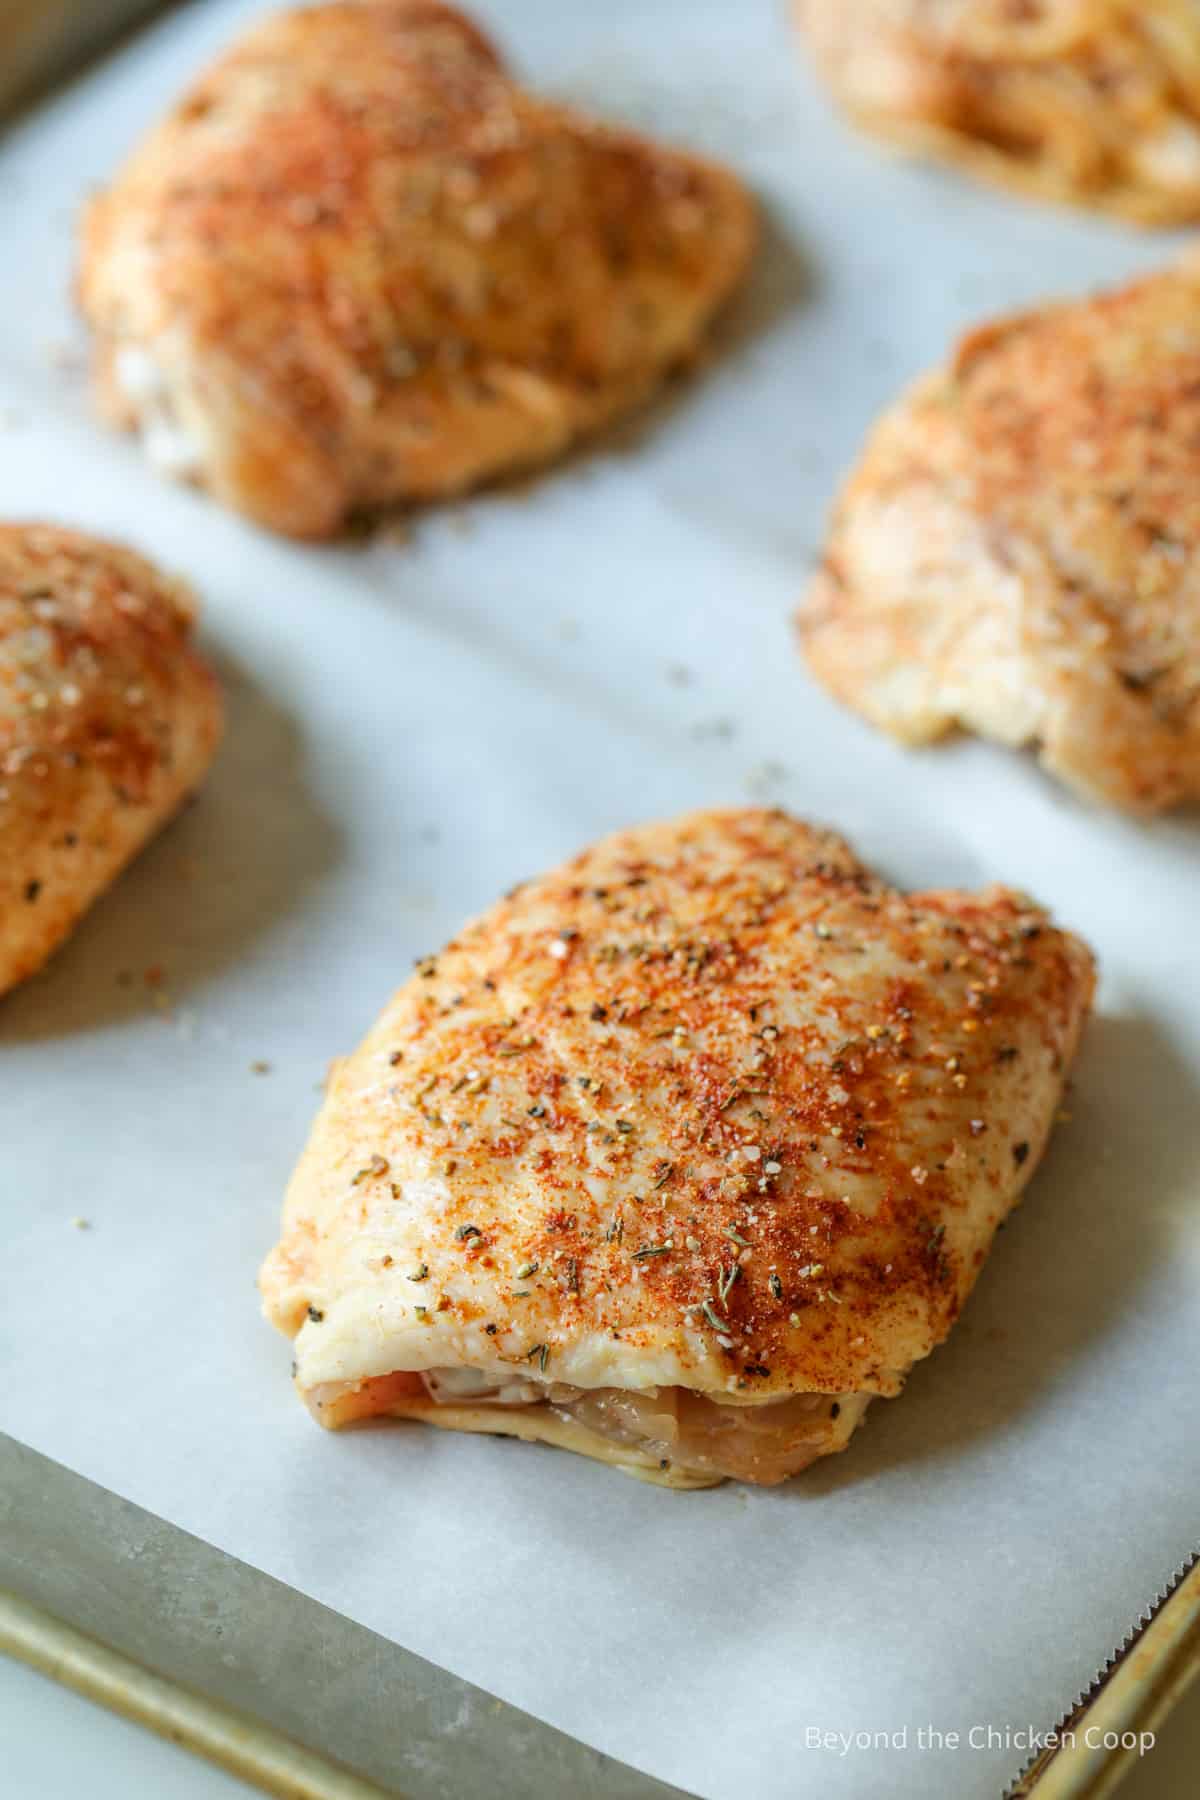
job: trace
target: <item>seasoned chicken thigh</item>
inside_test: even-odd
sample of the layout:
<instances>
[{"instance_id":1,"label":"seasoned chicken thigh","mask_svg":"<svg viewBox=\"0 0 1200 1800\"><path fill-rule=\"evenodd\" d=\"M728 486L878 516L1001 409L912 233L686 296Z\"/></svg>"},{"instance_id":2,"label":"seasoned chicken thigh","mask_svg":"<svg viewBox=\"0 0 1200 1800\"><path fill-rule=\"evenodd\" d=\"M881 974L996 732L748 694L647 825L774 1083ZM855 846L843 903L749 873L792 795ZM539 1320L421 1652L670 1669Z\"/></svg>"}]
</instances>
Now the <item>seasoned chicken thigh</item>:
<instances>
[{"instance_id":1,"label":"seasoned chicken thigh","mask_svg":"<svg viewBox=\"0 0 1200 1800\"><path fill-rule=\"evenodd\" d=\"M191 643L192 609L187 590L131 551L55 525L0 525L0 993L35 972L69 933L80 916L201 780L215 751L222 726L217 682Z\"/></svg>"},{"instance_id":2,"label":"seasoned chicken thigh","mask_svg":"<svg viewBox=\"0 0 1200 1800\"><path fill-rule=\"evenodd\" d=\"M1090 798L1137 811L1160 810L1200 793L1200 261L1097 298L1004 319L966 336L948 368L921 379L877 425L836 506L824 559L799 621L813 671L839 697L906 743L928 742L958 725L1012 745L1036 743L1047 769Z\"/></svg>"},{"instance_id":3,"label":"seasoned chicken thigh","mask_svg":"<svg viewBox=\"0 0 1200 1800\"><path fill-rule=\"evenodd\" d=\"M1193 0L958 0L794 0L796 17L826 82L859 123L904 145L960 164L982 177L1048 199L1095 207L1147 224L1181 222L1200 217L1200 7Z\"/></svg>"},{"instance_id":4,"label":"seasoned chicken thigh","mask_svg":"<svg viewBox=\"0 0 1200 1800\"><path fill-rule=\"evenodd\" d=\"M557 456L578 436L642 401L672 368L688 358L747 265L755 233L752 203L724 169L587 119L518 88L485 38L463 15L432 0L343 0L284 13L252 28L184 98L87 212L78 291L95 339L99 400L114 423L139 428L147 453L167 471L199 480L227 504L274 529L305 538L332 534L354 508L452 494L494 475Z\"/></svg>"},{"instance_id":5,"label":"seasoned chicken thigh","mask_svg":"<svg viewBox=\"0 0 1200 1800\"><path fill-rule=\"evenodd\" d=\"M297 1388L326 1426L382 1414L554 1442L671 1486L780 1481L847 1442L872 1396L898 1394L909 1367L945 1337L975 1281L995 1231L1033 1173L1048 1137L1093 988L1091 956L1029 900L1005 889L903 895L870 875L841 840L771 811L709 812L616 835L508 896L415 970L354 1056L339 1065L285 1201L283 1232L260 1277L268 1317L294 1341Z\"/></svg>"}]
</instances>

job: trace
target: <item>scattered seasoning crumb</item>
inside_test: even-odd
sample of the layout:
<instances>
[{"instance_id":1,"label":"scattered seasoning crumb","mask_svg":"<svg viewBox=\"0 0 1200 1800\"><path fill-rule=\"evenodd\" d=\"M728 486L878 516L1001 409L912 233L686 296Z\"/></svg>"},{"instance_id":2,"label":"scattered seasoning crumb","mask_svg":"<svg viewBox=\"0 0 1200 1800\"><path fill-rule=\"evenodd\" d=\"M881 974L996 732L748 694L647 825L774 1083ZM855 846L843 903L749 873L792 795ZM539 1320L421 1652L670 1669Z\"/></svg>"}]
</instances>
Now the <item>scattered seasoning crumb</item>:
<instances>
[{"instance_id":1,"label":"scattered seasoning crumb","mask_svg":"<svg viewBox=\"0 0 1200 1800\"><path fill-rule=\"evenodd\" d=\"M772 758L752 767L745 778L745 786L752 795L765 795L787 780L789 771L785 765Z\"/></svg>"},{"instance_id":2,"label":"scattered seasoning crumb","mask_svg":"<svg viewBox=\"0 0 1200 1800\"><path fill-rule=\"evenodd\" d=\"M1014 1145L1012 1153L1014 1160L1018 1166L1022 1166L1028 1157L1030 1148L1028 1142L1023 1141Z\"/></svg>"},{"instance_id":3,"label":"scattered seasoning crumb","mask_svg":"<svg viewBox=\"0 0 1200 1800\"><path fill-rule=\"evenodd\" d=\"M539 1271L540 1264L537 1260L528 1262L516 1271L516 1279L521 1280L529 1278Z\"/></svg>"},{"instance_id":4,"label":"scattered seasoning crumb","mask_svg":"<svg viewBox=\"0 0 1200 1800\"><path fill-rule=\"evenodd\" d=\"M769 1277L769 1286L773 1296L778 1300L783 1298L783 1289L782 1282L777 1273L772 1273Z\"/></svg>"},{"instance_id":5,"label":"scattered seasoning crumb","mask_svg":"<svg viewBox=\"0 0 1200 1800\"><path fill-rule=\"evenodd\" d=\"M406 1278L411 1282L420 1283L427 1279L429 1274L429 1270L428 1265L422 1262L417 1269Z\"/></svg>"},{"instance_id":6,"label":"scattered seasoning crumb","mask_svg":"<svg viewBox=\"0 0 1200 1800\"><path fill-rule=\"evenodd\" d=\"M59 340L47 343L44 347L44 354L52 366L61 371L73 374L81 372L88 365L84 351L76 344Z\"/></svg>"},{"instance_id":7,"label":"scattered seasoning crumb","mask_svg":"<svg viewBox=\"0 0 1200 1800\"><path fill-rule=\"evenodd\" d=\"M322 1322L325 1316L323 1311L310 1303L307 1308L307 1315L308 1319L315 1323Z\"/></svg>"},{"instance_id":8,"label":"scattered seasoning crumb","mask_svg":"<svg viewBox=\"0 0 1200 1800\"><path fill-rule=\"evenodd\" d=\"M456 1239L461 1242L474 1238L480 1238L482 1234L480 1228L470 1223L457 1227L454 1234Z\"/></svg>"},{"instance_id":9,"label":"scattered seasoning crumb","mask_svg":"<svg viewBox=\"0 0 1200 1800\"><path fill-rule=\"evenodd\" d=\"M85 1231L91 1228L91 1221L85 1217L77 1215L73 1218L71 1222L74 1228L81 1231Z\"/></svg>"},{"instance_id":10,"label":"scattered seasoning crumb","mask_svg":"<svg viewBox=\"0 0 1200 1800\"><path fill-rule=\"evenodd\" d=\"M272 1066L269 1061L262 1059L257 1059L251 1062L250 1067L251 1072L258 1075L264 1075L270 1073Z\"/></svg>"},{"instance_id":11,"label":"scattered seasoning crumb","mask_svg":"<svg viewBox=\"0 0 1200 1800\"><path fill-rule=\"evenodd\" d=\"M692 727L691 736L696 742L711 741L729 742L735 736L735 726L730 720L721 718L698 722Z\"/></svg>"}]
</instances>

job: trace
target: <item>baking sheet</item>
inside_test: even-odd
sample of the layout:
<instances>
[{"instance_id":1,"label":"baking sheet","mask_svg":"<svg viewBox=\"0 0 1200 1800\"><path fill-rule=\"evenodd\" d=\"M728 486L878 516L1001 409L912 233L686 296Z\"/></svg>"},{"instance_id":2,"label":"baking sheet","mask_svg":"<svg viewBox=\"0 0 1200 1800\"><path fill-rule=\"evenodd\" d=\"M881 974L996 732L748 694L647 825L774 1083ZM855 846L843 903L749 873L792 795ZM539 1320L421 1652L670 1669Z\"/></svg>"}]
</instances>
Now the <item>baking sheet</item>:
<instances>
[{"instance_id":1,"label":"baking sheet","mask_svg":"<svg viewBox=\"0 0 1200 1800\"><path fill-rule=\"evenodd\" d=\"M166 487L89 419L68 295L72 221L82 196L252 7L219 1L185 9L43 110L0 147L0 469L5 514L54 516L127 538L195 579L231 696L230 738L204 795L100 905L53 967L0 1009L4 1304L0 1309L0 1426L72 1467L609 1753L709 1797L994 1795L1200 1534L1200 1391L1194 1375L1200 1240L1200 984L1195 937L1200 821L1195 813L1143 826L1085 811L1022 758L972 743L905 756L829 703L795 658L788 619L836 479L877 407L979 314L1152 266L1173 244L1016 203L887 159L829 117L774 5L702 0L480 4L522 68L548 86L732 159L764 197L769 244L714 365L639 422L535 483L438 510L365 543L317 550L268 539L188 491ZM411 963L512 882L629 820L755 798L835 823L898 881L1026 884L1095 944L1104 980L1064 1126L950 1342L872 1413L849 1453L780 1490L670 1494L548 1450L398 1427L331 1438L315 1430L289 1390L287 1345L258 1320L253 1281L328 1058L351 1047Z\"/></svg>"}]
</instances>

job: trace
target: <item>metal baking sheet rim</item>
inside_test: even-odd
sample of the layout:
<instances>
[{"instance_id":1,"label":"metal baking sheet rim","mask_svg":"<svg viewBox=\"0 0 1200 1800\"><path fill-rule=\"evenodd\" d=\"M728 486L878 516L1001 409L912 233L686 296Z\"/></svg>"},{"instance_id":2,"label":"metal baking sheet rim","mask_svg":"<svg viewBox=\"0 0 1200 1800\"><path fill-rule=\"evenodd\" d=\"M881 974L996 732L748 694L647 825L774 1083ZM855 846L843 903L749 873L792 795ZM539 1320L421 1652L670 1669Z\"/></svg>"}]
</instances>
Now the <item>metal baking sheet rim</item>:
<instances>
[{"instance_id":1,"label":"metal baking sheet rim","mask_svg":"<svg viewBox=\"0 0 1200 1800\"><path fill-rule=\"evenodd\" d=\"M334 1765L250 1717L242 1716L146 1668L9 1592L0 1589L0 1649L92 1700L260 1787L266 1793L295 1800L379 1800L385 1791Z\"/></svg>"},{"instance_id":2,"label":"metal baking sheet rim","mask_svg":"<svg viewBox=\"0 0 1200 1800\"><path fill-rule=\"evenodd\" d=\"M387 1791L257 1720L143 1665L19 1595L0 1587L0 1649L92 1699L222 1766L270 1794L312 1800L386 1800ZM1146 1629L1118 1658L1094 1697L1074 1719L1067 1739L1041 1756L1010 1792L1022 1796L1036 1791L1040 1800L1101 1800L1118 1786L1133 1754L1120 1740L1157 1729L1200 1671L1200 1566L1197 1562ZM90 11L88 33L77 32L63 7L51 18L31 12L9 22L4 42L6 66L21 78L0 91L0 109L69 71L70 65L154 7L148 0L110 0Z\"/></svg>"},{"instance_id":3,"label":"metal baking sheet rim","mask_svg":"<svg viewBox=\"0 0 1200 1800\"><path fill-rule=\"evenodd\" d=\"M9 1437L0 1433L0 1649L274 1795L293 1800L375 1800L488 1792L499 1800L571 1793L573 1800L681 1800L681 1791L592 1748Z\"/></svg>"},{"instance_id":4,"label":"metal baking sheet rim","mask_svg":"<svg viewBox=\"0 0 1200 1800\"><path fill-rule=\"evenodd\" d=\"M1162 1603L1154 1609L1148 1625L1134 1627L1124 1645L1114 1652L1111 1667L1098 1676L1092 1692L1054 1731L1053 1740L1009 1791L1008 1800L1019 1800L1036 1793L1038 1800L1103 1800L1116 1790L1140 1753L1140 1741L1155 1734L1200 1672L1200 1549Z\"/></svg>"},{"instance_id":5,"label":"metal baking sheet rim","mask_svg":"<svg viewBox=\"0 0 1200 1800\"><path fill-rule=\"evenodd\" d=\"M78 1509L80 1500L139 1518L140 1510L13 1442L0 1439L0 1462L16 1474L11 1490L19 1494L22 1473L42 1503L36 1524L22 1523L19 1502L0 1510L6 1529L0 1559L0 1650L275 1796L300 1800L396 1800L403 1790L378 1785L253 1715L144 1664L48 1610L45 1544L39 1541L58 1492L65 1507ZM1093 1693L1053 1734L1055 1740L1008 1790L1009 1800L1103 1800L1117 1789L1137 1754L1137 1739L1156 1732L1200 1672L1200 1552L1144 1629L1136 1627ZM156 1530L181 1559L197 1554L231 1578L238 1571L236 1560L157 1519ZM651 1797L676 1792L597 1756L597 1775L605 1764L616 1775L621 1792ZM528 1729L589 1753L531 1718L522 1722ZM286 1590L295 1608L324 1612L302 1596ZM119 1564L121 1554L106 1541L105 1548ZM348 1634L362 1629L342 1620Z\"/></svg>"}]
</instances>

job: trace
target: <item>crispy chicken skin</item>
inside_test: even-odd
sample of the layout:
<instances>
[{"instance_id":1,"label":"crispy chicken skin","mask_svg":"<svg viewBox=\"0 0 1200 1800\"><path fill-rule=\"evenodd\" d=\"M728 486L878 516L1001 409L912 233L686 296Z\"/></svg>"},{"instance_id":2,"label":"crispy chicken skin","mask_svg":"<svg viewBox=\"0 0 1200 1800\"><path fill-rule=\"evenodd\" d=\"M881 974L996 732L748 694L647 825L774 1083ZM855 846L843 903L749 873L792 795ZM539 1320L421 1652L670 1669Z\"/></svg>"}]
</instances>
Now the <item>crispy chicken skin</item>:
<instances>
[{"instance_id":1,"label":"crispy chicken skin","mask_svg":"<svg viewBox=\"0 0 1200 1800\"><path fill-rule=\"evenodd\" d=\"M1050 307L985 326L965 337L948 367L920 380L879 422L836 504L823 563L800 614L803 642L812 669L834 694L906 743L926 743L958 725L1011 745L1038 744L1044 766L1085 796L1136 812L1160 810L1200 794L1200 261L1083 303Z\"/></svg>"},{"instance_id":2,"label":"crispy chicken skin","mask_svg":"<svg viewBox=\"0 0 1200 1800\"><path fill-rule=\"evenodd\" d=\"M1095 207L1144 224L1180 223L1200 217L1200 7L1188 0L794 0L795 16L826 82L858 123L911 149L955 162L986 179L1047 199Z\"/></svg>"},{"instance_id":3,"label":"crispy chicken skin","mask_svg":"<svg viewBox=\"0 0 1200 1800\"><path fill-rule=\"evenodd\" d=\"M89 906L204 776L221 734L221 705L216 681L191 644L192 607L185 589L129 550L49 524L0 524L0 993L39 969Z\"/></svg>"},{"instance_id":4,"label":"crispy chicken skin","mask_svg":"<svg viewBox=\"0 0 1200 1800\"><path fill-rule=\"evenodd\" d=\"M294 1341L297 1387L325 1425L381 1413L558 1442L667 1485L778 1481L846 1443L871 1396L898 1394L909 1367L946 1336L974 1283L994 1233L1038 1165L1093 992L1091 955L1026 898L1005 889L903 895L872 876L839 838L772 811L707 812L618 834L510 894L415 970L356 1053L338 1066L285 1202L282 1238L260 1275L267 1316Z\"/></svg>"},{"instance_id":5,"label":"crispy chicken skin","mask_svg":"<svg viewBox=\"0 0 1200 1800\"><path fill-rule=\"evenodd\" d=\"M98 400L114 424L139 427L148 453L169 471L199 480L229 506L280 532L307 538L332 535L355 508L442 496L560 454L575 438L634 406L691 354L746 267L755 235L753 206L739 182L724 169L584 118L515 86L486 38L461 14L432 0L348 0L286 12L251 29L182 100L86 213L78 291L94 336Z\"/></svg>"}]
</instances>

